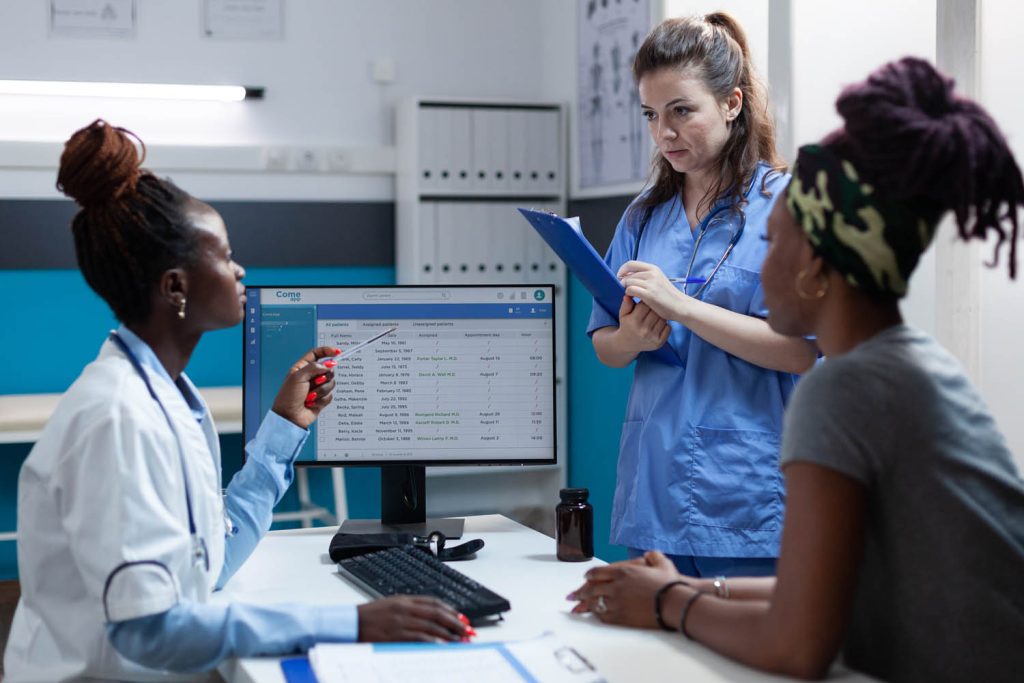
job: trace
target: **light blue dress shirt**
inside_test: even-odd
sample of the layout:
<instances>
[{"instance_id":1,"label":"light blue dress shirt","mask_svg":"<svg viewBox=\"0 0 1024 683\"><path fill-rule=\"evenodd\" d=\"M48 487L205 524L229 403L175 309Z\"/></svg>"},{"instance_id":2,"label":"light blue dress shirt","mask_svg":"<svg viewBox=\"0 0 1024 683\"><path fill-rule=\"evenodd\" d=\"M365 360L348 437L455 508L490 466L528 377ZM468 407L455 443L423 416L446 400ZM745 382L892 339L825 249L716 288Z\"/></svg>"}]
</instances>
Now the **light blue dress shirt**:
<instances>
[{"instance_id":1,"label":"light blue dress shirt","mask_svg":"<svg viewBox=\"0 0 1024 683\"><path fill-rule=\"evenodd\" d=\"M655 549L675 555L718 557L776 557L782 523L784 488L778 463L784 406L798 379L795 375L770 370L748 363L701 339L673 321L668 343L682 360L682 367L662 363L645 353L637 358L620 444L616 487L611 515L611 542L633 548ZM698 297L704 301L749 316L767 318L759 275L767 247L764 237L768 213L788 182L788 175L771 174L765 188L772 196L762 194L762 181L770 167L761 163L746 194L745 227L735 247ZM715 205L702 224L691 231L681 200L675 199L655 208L639 241L638 260L658 265L668 277L684 277L701 227L709 225L695 256L690 276L709 278L741 222L724 200ZM618 225L605 260L614 272L633 256L640 226L627 213ZM619 323L595 303L587 333ZM694 296L701 285L692 284L685 289Z\"/></svg>"},{"instance_id":2,"label":"light blue dress shirt","mask_svg":"<svg viewBox=\"0 0 1024 683\"><path fill-rule=\"evenodd\" d=\"M182 601L167 612L106 625L108 636L115 649L127 658L150 668L178 671L196 671L212 669L226 656L280 655L304 651L317 642L348 642L356 640L358 629L355 605L325 607L302 604L261 605L229 604L202 604ZM225 495L226 512L234 527L225 540L225 560L216 586L222 587L248 557L271 525L272 510L293 480L293 462L310 432L269 411L254 439L246 445L246 465L232 478ZM162 364L147 344L124 326L117 331L141 365L171 381ZM176 383L197 421L211 420L209 411L194 385L183 373Z\"/></svg>"}]
</instances>

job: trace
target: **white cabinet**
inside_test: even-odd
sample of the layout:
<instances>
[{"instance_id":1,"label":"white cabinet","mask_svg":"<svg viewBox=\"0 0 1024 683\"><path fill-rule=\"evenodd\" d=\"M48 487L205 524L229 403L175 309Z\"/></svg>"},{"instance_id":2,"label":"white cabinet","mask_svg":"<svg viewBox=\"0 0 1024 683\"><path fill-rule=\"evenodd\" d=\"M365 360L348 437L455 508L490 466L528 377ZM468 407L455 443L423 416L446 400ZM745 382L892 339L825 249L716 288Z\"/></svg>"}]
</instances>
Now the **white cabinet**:
<instances>
[{"instance_id":1,"label":"white cabinet","mask_svg":"<svg viewBox=\"0 0 1024 683\"><path fill-rule=\"evenodd\" d=\"M568 454L566 439L566 303L564 266L516 209L520 207L548 210L564 215L566 206L566 113L563 104L415 98L401 102L396 115L398 159L396 218L396 272L398 284L555 284L557 466L532 467L474 467L428 468L428 515L506 512L525 507L555 508L559 488L565 485Z\"/></svg>"}]
</instances>

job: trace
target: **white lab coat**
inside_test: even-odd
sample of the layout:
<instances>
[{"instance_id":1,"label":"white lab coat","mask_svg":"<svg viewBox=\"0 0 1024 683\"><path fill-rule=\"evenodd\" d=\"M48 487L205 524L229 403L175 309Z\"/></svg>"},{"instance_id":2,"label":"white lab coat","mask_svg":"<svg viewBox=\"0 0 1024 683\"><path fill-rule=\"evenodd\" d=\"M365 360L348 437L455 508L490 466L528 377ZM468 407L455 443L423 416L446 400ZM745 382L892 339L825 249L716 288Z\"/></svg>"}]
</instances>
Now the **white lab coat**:
<instances>
[{"instance_id":1,"label":"white lab coat","mask_svg":"<svg viewBox=\"0 0 1024 683\"><path fill-rule=\"evenodd\" d=\"M220 477L220 453L215 429L208 411L200 427L177 387L158 374L146 369L150 381L174 423L177 436L129 360L109 339L98 355L66 393L21 470L18 491L18 546L22 596L14 617L4 661L7 681L51 681L90 679L168 680L168 675L140 667L117 654L106 636L104 624L163 612L182 600L207 602L223 565L225 529ZM193 564L179 438L184 455L195 522L209 554L209 573Z\"/></svg>"}]
</instances>

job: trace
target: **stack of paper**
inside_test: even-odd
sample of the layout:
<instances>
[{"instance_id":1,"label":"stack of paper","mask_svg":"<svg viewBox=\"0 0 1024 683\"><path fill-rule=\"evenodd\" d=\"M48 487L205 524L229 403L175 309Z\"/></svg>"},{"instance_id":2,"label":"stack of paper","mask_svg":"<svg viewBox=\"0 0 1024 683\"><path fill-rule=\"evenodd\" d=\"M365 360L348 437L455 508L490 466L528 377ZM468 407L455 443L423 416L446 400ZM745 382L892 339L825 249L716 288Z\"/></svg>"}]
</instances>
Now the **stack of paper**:
<instances>
[{"instance_id":1,"label":"stack of paper","mask_svg":"<svg viewBox=\"0 0 1024 683\"><path fill-rule=\"evenodd\" d=\"M522 641L472 644L319 644L309 651L309 660L318 683L408 683L412 681L427 683L455 683L485 680L496 683L604 683L604 679L582 656L550 634Z\"/></svg>"}]
</instances>

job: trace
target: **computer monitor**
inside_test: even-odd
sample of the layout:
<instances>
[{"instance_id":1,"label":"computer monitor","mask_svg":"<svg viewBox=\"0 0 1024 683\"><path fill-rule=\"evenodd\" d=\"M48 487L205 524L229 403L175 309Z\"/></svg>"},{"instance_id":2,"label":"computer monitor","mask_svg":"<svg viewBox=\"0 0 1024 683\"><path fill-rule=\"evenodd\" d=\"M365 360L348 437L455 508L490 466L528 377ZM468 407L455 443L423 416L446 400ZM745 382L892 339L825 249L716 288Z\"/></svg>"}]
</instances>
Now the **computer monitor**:
<instances>
[{"instance_id":1,"label":"computer monitor","mask_svg":"<svg viewBox=\"0 0 1024 683\"><path fill-rule=\"evenodd\" d=\"M453 538L461 535L461 520L426 520L424 467L463 465L548 465L556 462L554 288L549 285L247 287L247 312L244 338L243 429L246 441L253 438L292 363L313 346L330 345L343 350L335 371L334 401L322 411L298 457L298 466L381 466L381 520L346 520L342 530L364 533L399 530L422 534L438 530ZM347 357L345 351L391 327L395 330Z\"/></svg>"}]
</instances>

